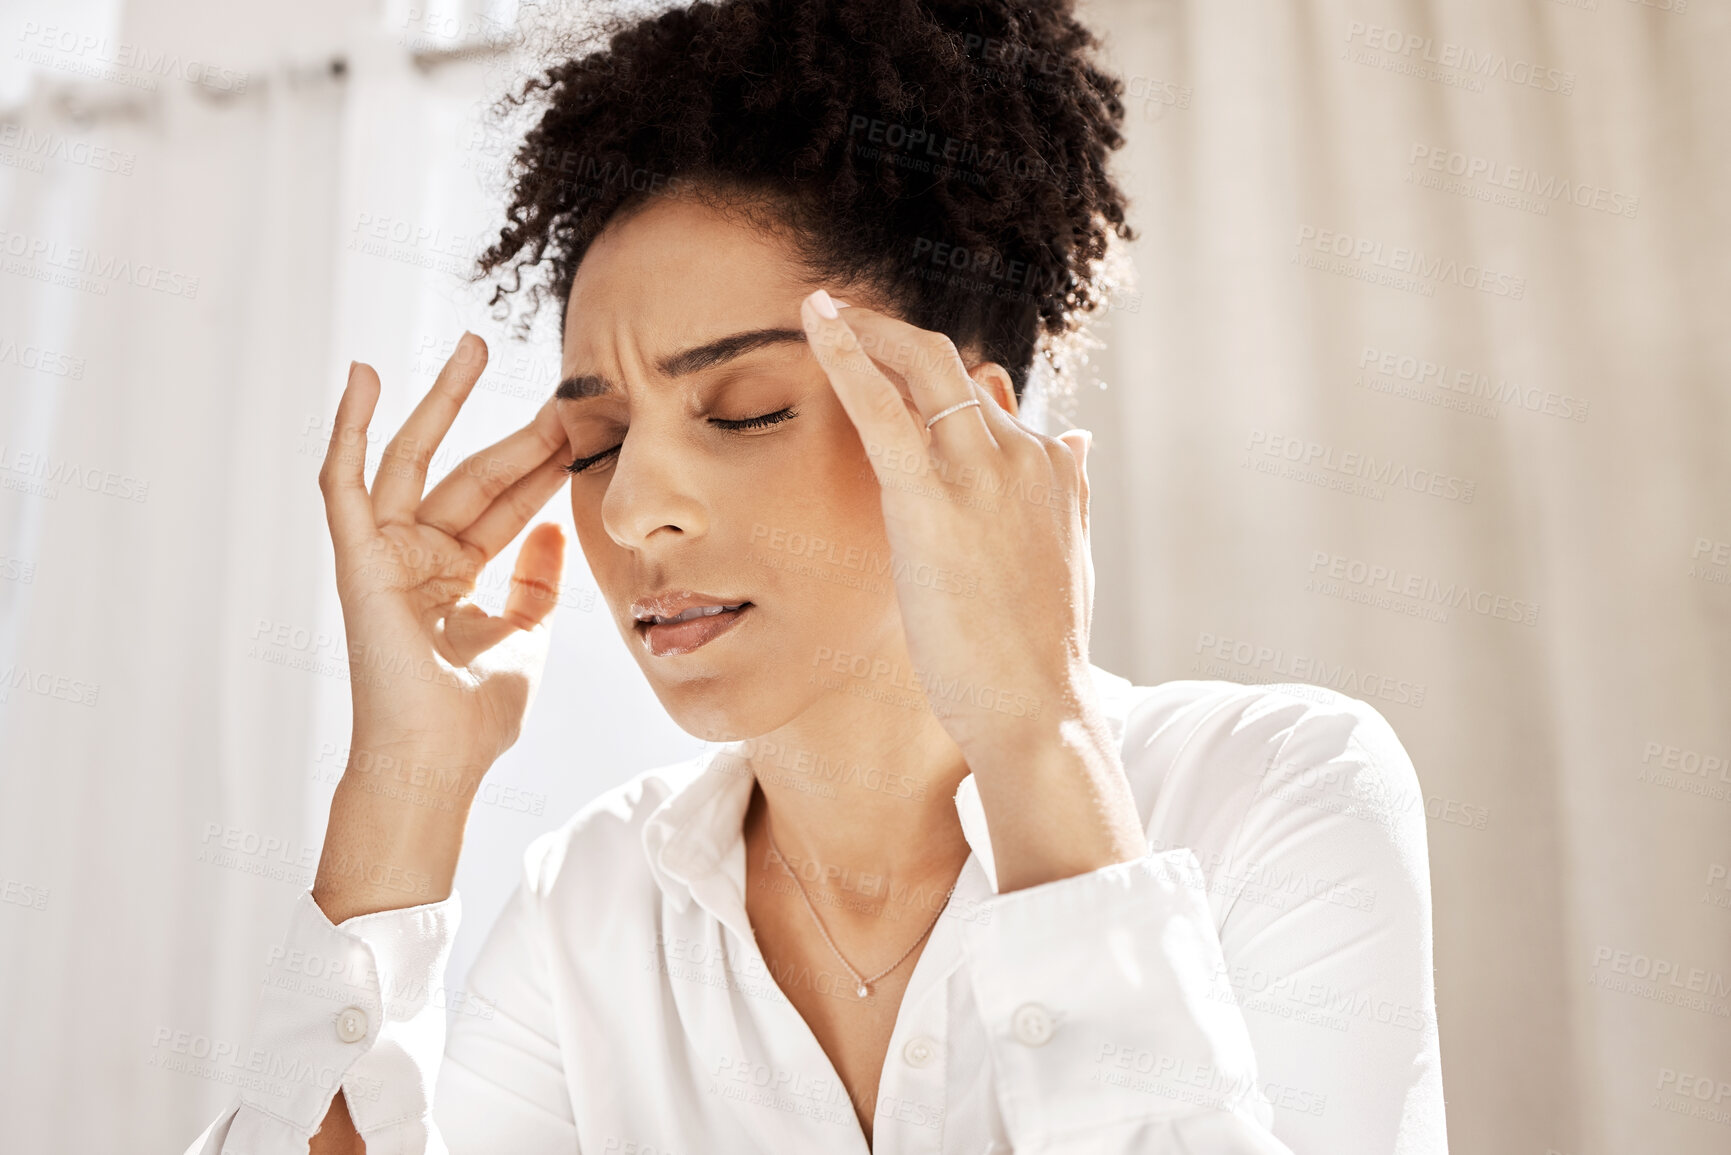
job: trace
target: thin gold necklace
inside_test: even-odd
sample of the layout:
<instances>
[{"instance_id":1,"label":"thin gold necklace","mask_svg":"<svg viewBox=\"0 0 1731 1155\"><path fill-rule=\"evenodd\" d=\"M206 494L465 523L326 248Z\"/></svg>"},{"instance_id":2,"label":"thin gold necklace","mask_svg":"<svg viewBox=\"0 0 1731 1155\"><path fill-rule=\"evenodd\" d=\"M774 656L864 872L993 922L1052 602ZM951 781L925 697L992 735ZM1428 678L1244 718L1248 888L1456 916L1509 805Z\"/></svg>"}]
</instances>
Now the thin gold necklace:
<instances>
[{"instance_id":1,"label":"thin gold necklace","mask_svg":"<svg viewBox=\"0 0 1731 1155\"><path fill-rule=\"evenodd\" d=\"M765 831L778 860L795 883L797 889L825 941L837 958L855 980L857 996L863 999L871 995L871 985L896 969L930 933L943 913L954 890L954 885L946 894L945 901L923 932L896 961L873 976L865 977L847 961L837 947L823 923L797 874L792 869L765 822Z\"/></svg>"}]
</instances>

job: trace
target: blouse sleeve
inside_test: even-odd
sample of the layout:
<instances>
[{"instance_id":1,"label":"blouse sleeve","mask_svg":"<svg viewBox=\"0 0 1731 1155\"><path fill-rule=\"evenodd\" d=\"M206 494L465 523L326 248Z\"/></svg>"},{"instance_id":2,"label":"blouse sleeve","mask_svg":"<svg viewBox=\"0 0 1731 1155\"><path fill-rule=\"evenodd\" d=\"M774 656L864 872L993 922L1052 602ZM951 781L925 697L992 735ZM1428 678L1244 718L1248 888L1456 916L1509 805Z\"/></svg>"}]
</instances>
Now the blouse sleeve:
<instances>
[{"instance_id":1,"label":"blouse sleeve","mask_svg":"<svg viewBox=\"0 0 1731 1155\"><path fill-rule=\"evenodd\" d=\"M262 995L247 1052L230 1060L241 1089L236 1103L195 1140L187 1155L245 1152L249 1155L303 1155L340 1089L369 1152L445 1152L431 1118L431 1093L446 1035L442 979L461 910L456 894L441 902L359 916L334 926L307 891L296 902L284 940L270 952Z\"/></svg>"},{"instance_id":2,"label":"blouse sleeve","mask_svg":"<svg viewBox=\"0 0 1731 1155\"><path fill-rule=\"evenodd\" d=\"M340 1086L369 1155L470 1155L506 1151L521 1155L575 1155L579 1150L553 1022L536 902L540 839L525 856L525 874L470 971L468 992L447 991L443 980L460 911L458 895L435 904L369 914L333 926L307 892L296 906L284 942L271 956L248 1061L258 1072L232 1107L193 1142L186 1155L304 1155Z\"/></svg>"},{"instance_id":3,"label":"blouse sleeve","mask_svg":"<svg viewBox=\"0 0 1731 1155\"><path fill-rule=\"evenodd\" d=\"M1141 859L999 896L991 917L965 928L966 968L987 1033L1005 1128L1018 1155L1221 1152L1230 1155L1446 1155L1432 981L1429 886L1423 808L1411 762L1383 718L1363 702L1304 712L1259 759L1190 767L1198 786L1171 781L1231 832L1217 841L1199 835L1196 846L1163 846L1150 823L1151 854Z\"/></svg>"}]
</instances>

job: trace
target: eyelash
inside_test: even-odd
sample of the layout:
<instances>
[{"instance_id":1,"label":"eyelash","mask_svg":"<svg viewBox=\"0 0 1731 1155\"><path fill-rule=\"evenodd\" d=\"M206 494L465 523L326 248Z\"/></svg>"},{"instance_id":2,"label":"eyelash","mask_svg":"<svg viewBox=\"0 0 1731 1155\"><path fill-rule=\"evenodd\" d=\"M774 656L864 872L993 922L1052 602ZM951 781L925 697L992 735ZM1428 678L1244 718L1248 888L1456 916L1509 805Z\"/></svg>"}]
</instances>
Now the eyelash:
<instances>
[{"instance_id":1,"label":"eyelash","mask_svg":"<svg viewBox=\"0 0 1731 1155\"><path fill-rule=\"evenodd\" d=\"M776 412L738 420L710 418L711 423L724 429L736 431L771 426L798 416L797 410L790 406ZM617 445L597 454L575 460L563 469L570 474L581 474L592 466L617 453L621 446Z\"/></svg>"}]
</instances>

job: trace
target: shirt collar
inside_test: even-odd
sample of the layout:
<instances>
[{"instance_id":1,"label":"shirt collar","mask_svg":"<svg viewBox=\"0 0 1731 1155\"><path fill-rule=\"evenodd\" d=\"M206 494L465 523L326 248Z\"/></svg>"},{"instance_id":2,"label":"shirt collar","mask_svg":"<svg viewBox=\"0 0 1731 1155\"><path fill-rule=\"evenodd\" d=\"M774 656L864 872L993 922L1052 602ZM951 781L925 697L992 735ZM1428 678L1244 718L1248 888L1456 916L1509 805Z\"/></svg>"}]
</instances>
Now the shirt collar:
<instances>
[{"instance_id":1,"label":"shirt collar","mask_svg":"<svg viewBox=\"0 0 1731 1155\"><path fill-rule=\"evenodd\" d=\"M642 833L643 846L652 874L668 900L682 913L694 898L748 940L752 937L744 912L743 878L744 857L742 827L754 780L741 755L747 741L709 744L697 756L661 775L671 790L646 820ZM968 774L957 787L955 803L965 839L995 894L997 888L990 836L973 774ZM1090 666L1114 740L1121 742L1132 683L1121 676Z\"/></svg>"}]
</instances>

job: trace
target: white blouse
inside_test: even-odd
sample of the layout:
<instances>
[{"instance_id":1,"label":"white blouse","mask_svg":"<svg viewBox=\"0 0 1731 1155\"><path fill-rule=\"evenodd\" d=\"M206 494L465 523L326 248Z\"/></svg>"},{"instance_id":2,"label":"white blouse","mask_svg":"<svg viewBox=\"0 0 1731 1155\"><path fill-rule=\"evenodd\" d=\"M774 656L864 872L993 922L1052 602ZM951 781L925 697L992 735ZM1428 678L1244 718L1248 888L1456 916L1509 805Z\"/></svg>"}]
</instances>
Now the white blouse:
<instances>
[{"instance_id":1,"label":"white blouse","mask_svg":"<svg viewBox=\"0 0 1731 1155\"><path fill-rule=\"evenodd\" d=\"M881 1076L871 1149L877 1155L1296 1153L1300 1155L1446 1155L1443 1097L1433 995L1431 917L1424 805L1410 757L1371 705L1319 687L1180 680L1146 688L1093 668L1153 850L1147 857L1000 896L974 778L963 780L955 802L972 854L908 981ZM753 778L714 746L688 762L647 772L604 794L527 849L523 879L475 962L465 997L441 987L460 899L359 916L334 927L305 893L269 966L251 1051L233 1056L239 1099L187 1153L303 1153L340 1084L370 1155L428 1152L617 1155L867 1152L868 1146L837 1072L761 957L745 910L743 821Z\"/></svg>"}]
</instances>

